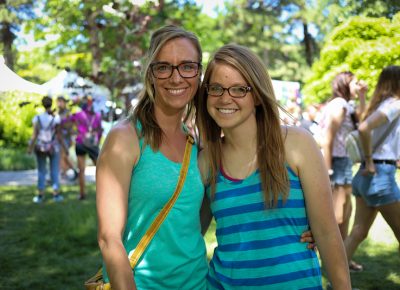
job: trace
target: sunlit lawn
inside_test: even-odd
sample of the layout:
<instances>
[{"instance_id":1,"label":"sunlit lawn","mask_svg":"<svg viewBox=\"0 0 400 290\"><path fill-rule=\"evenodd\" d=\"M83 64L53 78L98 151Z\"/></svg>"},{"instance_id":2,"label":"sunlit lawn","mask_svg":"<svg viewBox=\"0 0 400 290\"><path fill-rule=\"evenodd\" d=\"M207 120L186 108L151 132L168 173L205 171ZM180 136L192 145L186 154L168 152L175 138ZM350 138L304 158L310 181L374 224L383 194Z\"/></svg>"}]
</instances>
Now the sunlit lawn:
<instances>
[{"instance_id":1,"label":"sunlit lawn","mask_svg":"<svg viewBox=\"0 0 400 290\"><path fill-rule=\"evenodd\" d=\"M76 198L78 187L74 186L63 187L66 200L62 203L56 204L52 202L49 193L46 203L39 205L32 203L32 198L35 192L35 187L31 186L17 187L0 187L0 289L36 289L41 290L52 289L83 289L82 282L94 273L100 265L101 260L96 241L96 225L94 189L94 184L89 184L89 199L80 203ZM379 215L372 229L368 240L361 245L354 258L365 266L365 272L352 274L353 286L362 289L400 289L400 258L397 248L397 244L391 231ZM212 224L206 236L209 258L215 245L215 237L213 233L216 224Z\"/></svg>"}]
</instances>

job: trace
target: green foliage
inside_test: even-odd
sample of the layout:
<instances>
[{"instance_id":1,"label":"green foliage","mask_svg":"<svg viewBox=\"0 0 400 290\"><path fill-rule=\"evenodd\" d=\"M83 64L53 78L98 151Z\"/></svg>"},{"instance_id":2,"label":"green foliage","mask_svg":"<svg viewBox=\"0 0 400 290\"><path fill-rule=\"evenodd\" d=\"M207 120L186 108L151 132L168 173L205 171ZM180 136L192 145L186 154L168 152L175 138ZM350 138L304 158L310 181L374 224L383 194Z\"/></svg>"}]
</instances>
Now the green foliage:
<instances>
[{"instance_id":1,"label":"green foliage","mask_svg":"<svg viewBox=\"0 0 400 290\"><path fill-rule=\"evenodd\" d=\"M35 48L29 51L20 51L18 55L18 61L16 67L16 71L18 71L18 75L28 80L37 84L42 84L46 82L56 76L59 70L54 62L50 61L51 57L44 49L40 48Z\"/></svg>"},{"instance_id":2,"label":"green foliage","mask_svg":"<svg viewBox=\"0 0 400 290\"><path fill-rule=\"evenodd\" d=\"M32 134L32 118L42 109L41 100L42 96L35 94L12 92L0 93L0 101L2 105L0 107L0 141L4 147L21 148L26 148L29 140Z\"/></svg>"},{"instance_id":3,"label":"green foliage","mask_svg":"<svg viewBox=\"0 0 400 290\"><path fill-rule=\"evenodd\" d=\"M28 17L32 17L33 12L32 10L34 1L30 0L4 0L0 2L0 23L10 23L14 25L19 25Z\"/></svg>"},{"instance_id":4,"label":"green foliage","mask_svg":"<svg viewBox=\"0 0 400 290\"><path fill-rule=\"evenodd\" d=\"M370 89L368 94L371 95L381 70L386 66L400 64L400 23L397 21L399 13L392 21L384 18L353 17L333 30L321 51L320 59L314 63L311 74L305 80L305 85L302 91L303 96L306 103L318 103L326 101L331 95L331 80L340 72L349 70L353 72L358 78L366 81Z\"/></svg>"},{"instance_id":5,"label":"green foliage","mask_svg":"<svg viewBox=\"0 0 400 290\"><path fill-rule=\"evenodd\" d=\"M375 40L380 37L388 36L392 36L395 29L391 24L389 19L381 18L354 17L353 17L345 23L335 28L335 29L332 33L328 39L328 43L331 42L339 41L351 38L356 38L362 40Z\"/></svg>"},{"instance_id":6,"label":"green foliage","mask_svg":"<svg viewBox=\"0 0 400 290\"><path fill-rule=\"evenodd\" d=\"M0 171L10 171L23 170L34 169L36 168L36 164L35 160L34 155L30 155L26 153L26 148L18 149L7 148L3 148L3 144L1 147L2 149L0 152ZM2 143L1 139L0 143Z\"/></svg>"}]
</instances>

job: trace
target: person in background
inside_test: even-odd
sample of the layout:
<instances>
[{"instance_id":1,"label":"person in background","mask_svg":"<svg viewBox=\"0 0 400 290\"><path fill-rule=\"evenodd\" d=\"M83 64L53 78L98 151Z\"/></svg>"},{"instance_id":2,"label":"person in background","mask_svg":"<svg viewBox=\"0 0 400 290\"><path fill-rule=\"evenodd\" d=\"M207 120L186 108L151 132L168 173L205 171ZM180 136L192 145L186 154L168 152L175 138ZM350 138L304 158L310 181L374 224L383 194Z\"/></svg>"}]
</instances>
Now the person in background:
<instances>
[{"instance_id":1,"label":"person in background","mask_svg":"<svg viewBox=\"0 0 400 290\"><path fill-rule=\"evenodd\" d=\"M86 197L85 178L86 158L87 154L95 166L96 164L99 153L99 145L102 135L101 114L93 111L93 101L91 97L85 96L80 101L81 110L78 112L70 115L63 120L63 124L71 122L77 127L77 134L75 142L75 152L78 160L79 178L79 182L80 192L78 196L79 200L84 200Z\"/></svg>"},{"instance_id":2,"label":"person in background","mask_svg":"<svg viewBox=\"0 0 400 290\"><path fill-rule=\"evenodd\" d=\"M318 112L318 108L317 105L311 104L310 103L302 112L299 126L307 130L313 134L314 136L315 128L319 126L318 125L316 118Z\"/></svg>"},{"instance_id":3,"label":"person in background","mask_svg":"<svg viewBox=\"0 0 400 290\"><path fill-rule=\"evenodd\" d=\"M74 174L72 178L74 181L78 177L78 173L69 157L69 149L72 144L72 138L73 124L70 122L64 122L64 120L68 118L70 114L70 110L67 107L67 101L64 96L61 95L57 97L57 102L58 114L62 122L60 127L61 133L62 138L65 145L65 149L62 145L61 148L61 156L60 160L61 178L67 179L67 172L69 169L73 170Z\"/></svg>"},{"instance_id":4,"label":"person in background","mask_svg":"<svg viewBox=\"0 0 400 290\"><path fill-rule=\"evenodd\" d=\"M362 147L366 157L364 162L362 163L353 180L353 193L356 197L356 209L354 223L351 231L349 235L345 240L345 245L348 258L350 261L359 244L367 237L370 228L375 219L379 211L393 231L400 244L400 190L395 178L396 170L396 162L400 156L400 66L388 66L383 69L379 77L378 82L367 110L361 121L358 128L362 143ZM392 122L395 122L394 126L390 131L379 147L372 151L372 140L378 140L379 136L383 136L384 132L388 129Z\"/></svg>"},{"instance_id":5,"label":"person in background","mask_svg":"<svg viewBox=\"0 0 400 290\"><path fill-rule=\"evenodd\" d=\"M352 72L342 72L335 77L332 83L332 91L333 95L330 101L326 104L323 114L323 118L320 123L323 136L321 146L326 166L327 166L332 186L333 202L335 214L343 240L345 240L348 234L349 223L352 210L351 202L352 163L345 149L345 138L349 132L355 129L357 122L365 109L365 100L368 87L363 81L359 81ZM362 267L354 261L350 261L349 266L351 270L359 271ZM355 98L359 98L359 105L354 112L349 102Z\"/></svg>"},{"instance_id":6,"label":"person in background","mask_svg":"<svg viewBox=\"0 0 400 290\"><path fill-rule=\"evenodd\" d=\"M42 105L44 108L45 112L34 116L32 123L34 128L31 140L29 141L28 152L30 155L33 151L36 156L38 175L38 184L37 182L38 194L33 199L33 203L40 203L44 202L47 168L47 159L49 159L50 165L50 173L53 199L55 202L59 202L63 201L63 196L59 193L60 189L59 178L60 146L63 144L60 132L60 119L58 115L54 115L52 108L53 101L51 97L47 96L42 98Z\"/></svg>"},{"instance_id":7,"label":"person in background","mask_svg":"<svg viewBox=\"0 0 400 290\"><path fill-rule=\"evenodd\" d=\"M197 114L200 136L205 146L199 157L199 163L210 203L209 220L215 216L217 245L210 263L207 289L322 289L321 270L316 252L307 250L300 240L301 233L310 228L317 243L322 260L334 289L351 289L348 266L343 244L333 211L330 183L322 155L311 134L300 128L281 125L277 103L270 78L262 62L253 52L242 46L231 44L222 47L211 57L204 76L197 105Z\"/></svg>"}]
</instances>

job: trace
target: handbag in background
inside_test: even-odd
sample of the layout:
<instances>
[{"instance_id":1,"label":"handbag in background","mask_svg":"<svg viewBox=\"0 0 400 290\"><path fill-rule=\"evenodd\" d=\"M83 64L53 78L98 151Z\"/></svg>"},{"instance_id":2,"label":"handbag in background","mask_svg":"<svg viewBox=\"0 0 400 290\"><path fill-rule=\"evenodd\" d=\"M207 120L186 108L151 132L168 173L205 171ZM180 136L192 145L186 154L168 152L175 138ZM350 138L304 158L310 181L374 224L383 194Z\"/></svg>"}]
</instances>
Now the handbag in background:
<instances>
[{"instance_id":1,"label":"handbag in background","mask_svg":"<svg viewBox=\"0 0 400 290\"><path fill-rule=\"evenodd\" d=\"M365 159L364 154L362 147L359 131L358 130L354 130L349 133L346 137L345 142L345 148L349 157L352 161L354 163L359 163L363 161ZM372 139L372 153L382 144L385 139L389 134L394 127L399 117L397 117L392 121L390 125L386 130L375 143Z\"/></svg>"}]
</instances>

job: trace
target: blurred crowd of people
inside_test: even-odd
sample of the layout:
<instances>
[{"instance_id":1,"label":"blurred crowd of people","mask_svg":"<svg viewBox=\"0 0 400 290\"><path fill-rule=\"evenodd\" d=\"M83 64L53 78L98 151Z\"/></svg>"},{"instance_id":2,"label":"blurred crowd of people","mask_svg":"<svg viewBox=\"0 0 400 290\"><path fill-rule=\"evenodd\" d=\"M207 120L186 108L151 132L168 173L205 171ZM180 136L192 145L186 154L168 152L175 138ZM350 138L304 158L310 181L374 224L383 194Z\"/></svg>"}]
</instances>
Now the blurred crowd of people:
<instances>
[{"instance_id":1,"label":"blurred crowd of people","mask_svg":"<svg viewBox=\"0 0 400 290\"><path fill-rule=\"evenodd\" d=\"M316 141L320 146L331 181L333 202L336 219L344 242L351 271L363 271L363 265L352 260L354 253L361 242L368 236L368 232L379 211L395 234L396 238L400 241L400 194L395 175L400 163L400 124L399 120L400 112L400 66L387 66L381 73L369 103L366 101L368 87L363 80L358 80L353 73L348 71L339 73L332 81L332 97L324 104L311 104L303 108L295 98L286 101L286 112L281 112L281 119L283 124L298 126L305 128L313 135ZM353 164L346 151L345 142L347 135L354 130L359 130L361 137L365 160L360 164ZM351 196L354 196L356 205L354 222L351 231L349 223L352 212ZM373 145L381 138L382 142L375 149ZM353 169L355 165L359 167L353 175Z\"/></svg>"},{"instance_id":2,"label":"blurred crowd of people","mask_svg":"<svg viewBox=\"0 0 400 290\"><path fill-rule=\"evenodd\" d=\"M53 99L46 95L42 100L44 112L35 116L32 121L34 129L28 148L28 153L34 153L37 161L38 181L37 185L38 191L37 195L33 198L33 202L38 203L43 203L45 196L46 179L48 167L50 171L50 182L52 190L53 200L57 202L63 201L64 197L60 192L60 178L72 181L78 179L79 183L79 192L78 199L83 201L86 197L85 181L86 156L88 156L95 166L99 152L99 145L103 133L101 113L95 112L93 108L93 99L89 96L83 96L82 98L75 100L74 105L78 105L80 109L73 113L68 106L69 101L63 96L58 96L56 100L56 108L53 107ZM70 155L73 146L76 155L77 165L73 160Z\"/></svg>"}]
</instances>

